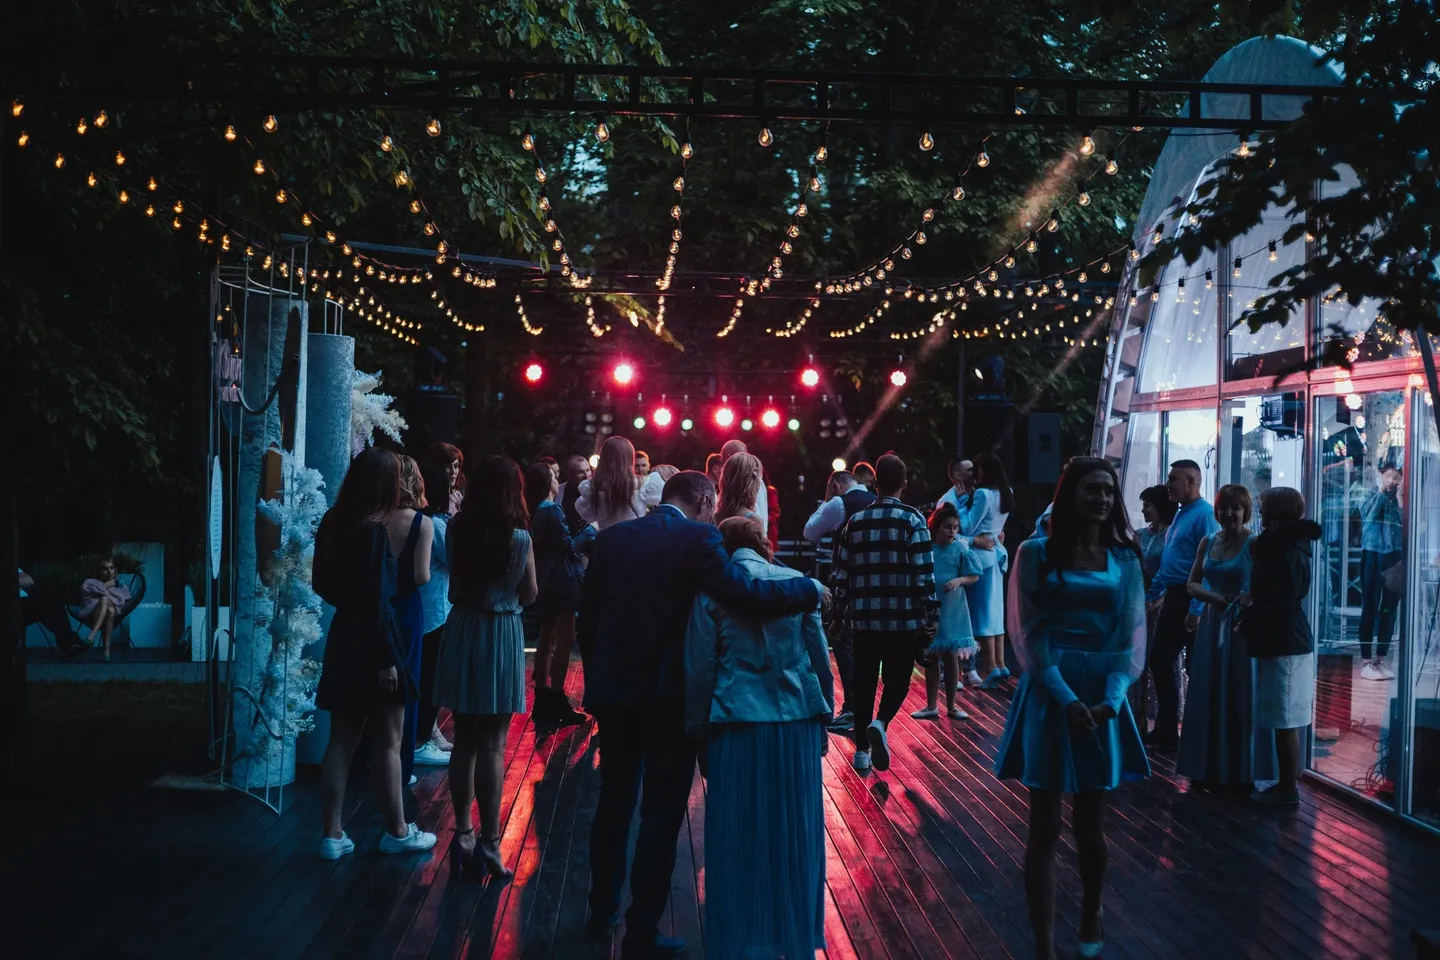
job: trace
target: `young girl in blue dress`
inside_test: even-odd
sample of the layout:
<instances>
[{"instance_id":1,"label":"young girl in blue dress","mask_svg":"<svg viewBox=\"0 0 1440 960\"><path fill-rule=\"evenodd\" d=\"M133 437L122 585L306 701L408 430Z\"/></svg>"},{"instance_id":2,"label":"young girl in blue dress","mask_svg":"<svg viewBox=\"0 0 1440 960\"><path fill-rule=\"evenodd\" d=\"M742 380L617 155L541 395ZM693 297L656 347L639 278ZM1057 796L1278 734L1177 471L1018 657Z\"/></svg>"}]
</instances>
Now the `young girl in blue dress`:
<instances>
[{"instance_id":1,"label":"young girl in blue dress","mask_svg":"<svg viewBox=\"0 0 1440 960\"><path fill-rule=\"evenodd\" d=\"M1011 580L1009 632L1024 671L1011 703L995 771L1003 779L1019 779L1030 791L1030 825L1025 864L1027 899L1039 958L1054 959L1055 855L1060 836L1062 795L1073 794L1073 827L1083 891L1078 950L1080 957L1100 957L1104 939L1101 897L1108 854L1104 823L1107 793L1123 783L1149 776L1149 765L1125 694L1145 664L1146 626L1142 558L1127 518L1114 468L1101 458L1077 457L1066 466L1056 490L1049 537L1029 540L1020 546Z\"/></svg>"},{"instance_id":2,"label":"young girl in blue dress","mask_svg":"<svg viewBox=\"0 0 1440 960\"><path fill-rule=\"evenodd\" d=\"M948 716L953 719L965 719L969 716L955 704L962 659L968 662L978 648L971 622L965 586L975 582L982 570L980 560L972 553L968 539L959 536L960 520L957 510L949 503L942 503L929 518L928 525L931 532L935 583L940 602L940 618L935 638L925 653L927 707L910 715L915 719L938 719L937 705L942 669Z\"/></svg>"}]
</instances>

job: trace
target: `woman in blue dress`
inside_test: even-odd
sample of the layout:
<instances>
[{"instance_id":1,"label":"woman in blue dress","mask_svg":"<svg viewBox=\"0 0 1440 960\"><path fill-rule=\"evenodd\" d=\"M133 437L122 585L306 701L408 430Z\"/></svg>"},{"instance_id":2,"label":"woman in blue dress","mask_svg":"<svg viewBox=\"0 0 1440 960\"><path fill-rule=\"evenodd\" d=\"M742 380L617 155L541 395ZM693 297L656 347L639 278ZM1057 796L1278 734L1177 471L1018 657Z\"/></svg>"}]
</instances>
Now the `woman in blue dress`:
<instances>
[{"instance_id":1,"label":"woman in blue dress","mask_svg":"<svg viewBox=\"0 0 1440 960\"><path fill-rule=\"evenodd\" d=\"M536 724L573 725L585 721L585 716L573 708L564 687L570 664L585 559L597 530L592 523L572 537L562 508L555 500L560 488L553 472L544 461L531 465L524 473L524 490L536 567L538 594L530 609L539 620L539 634L533 668L534 701L532 716Z\"/></svg>"},{"instance_id":2,"label":"woman in blue dress","mask_svg":"<svg viewBox=\"0 0 1440 960\"><path fill-rule=\"evenodd\" d=\"M959 536L959 514L949 502L942 502L929 518L928 525L931 532L935 583L940 602L940 614L936 635L924 654L927 708L911 713L912 719L939 719L938 698L942 669L948 716L952 719L968 719L968 714L957 706L956 697L962 658L968 662L978 648L972 627L964 587L977 580L982 567L968 540Z\"/></svg>"},{"instance_id":3,"label":"woman in blue dress","mask_svg":"<svg viewBox=\"0 0 1440 960\"><path fill-rule=\"evenodd\" d=\"M996 765L999 778L1020 780L1030 791L1030 822L1025 864L1027 898L1039 959L1054 960L1055 855L1060 836L1062 795L1073 794L1073 823L1083 894L1078 946L1081 957L1100 956L1104 940L1101 896L1108 855L1104 821L1109 790L1149 775L1149 765L1125 694L1145 663L1146 631L1143 570L1113 468L1105 460L1077 456L1066 466L1056 490L1049 537L1028 540L1020 546L1011 583L1009 631L1024 671L1011 703Z\"/></svg>"},{"instance_id":4,"label":"woman in blue dress","mask_svg":"<svg viewBox=\"0 0 1440 960\"><path fill-rule=\"evenodd\" d=\"M1004 661L1006 622L1005 611L1004 578L1008 557L998 542L995 549L980 551L977 555L982 567L978 580L965 587L973 627L988 673L980 685L987 689L998 688L1011 675ZM960 524L960 533L968 539L986 535L999 541L1009 516L1014 508L1014 496L1002 463L997 455L988 451L975 458L973 465L974 487L965 501ZM971 677L972 683L979 680L978 673Z\"/></svg>"},{"instance_id":5,"label":"woman in blue dress","mask_svg":"<svg viewBox=\"0 0 1440 960\"><path fill-rule=\"evenodd\" d=\"M1186 670L1189 678L1175 772L1191 779L1197 786L1252 791L1255 780L1277 780L1278 767L1272 734L1255 723L1255 665L1244 637L1233 631L1240 606L1236 601L1250 589L1252 497L1244 486L1229 483L1217 492L1214 510L1221 531L1201 541L1187 587L1193 600L1203 604Z\"/></svg>"}]
</instances>

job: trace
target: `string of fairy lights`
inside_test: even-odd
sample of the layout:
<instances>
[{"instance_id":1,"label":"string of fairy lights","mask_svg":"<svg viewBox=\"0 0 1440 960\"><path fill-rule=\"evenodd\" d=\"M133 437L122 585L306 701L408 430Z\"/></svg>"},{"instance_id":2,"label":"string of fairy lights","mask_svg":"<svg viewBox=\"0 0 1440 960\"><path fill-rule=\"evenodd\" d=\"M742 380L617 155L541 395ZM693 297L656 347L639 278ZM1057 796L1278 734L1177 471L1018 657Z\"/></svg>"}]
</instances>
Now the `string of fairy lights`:
<instances>
[{"instance_id":1,"label":"string of fairy lights","mask_svg":"<svg viewBox=\"0 0 1440 960\"><path fill-rule=\"evenodd\" d=\"M594 275L582 276L574 269L563 234L556 219L553 205L548 192L549 175L541 156L537 139L531 127L527 126L522 134L520 144L523 150L531 154L534 161L534 177L539 186L537 213L541 218L543 231L552 236L550 243L551 250L558 255L562 277L567 278L571 286L578 289L590 287ZM608 129L602 121L597 128L597 137L603 143L609 139Z\"/></svg>"},{"instance_id":2,"label":"string of fairy lights","mask_svg":"<svg viewBox=\"0 0 1440 960\"><path fill-rule=\"evenodd\" d=\"M816 310L820 308L822 300L813 298L808 301L807 305L798 318L790 322L783 328L776 330L767 328L766 332L780 338L791 338L801 333Z\"/></svg>"}]
</instances>

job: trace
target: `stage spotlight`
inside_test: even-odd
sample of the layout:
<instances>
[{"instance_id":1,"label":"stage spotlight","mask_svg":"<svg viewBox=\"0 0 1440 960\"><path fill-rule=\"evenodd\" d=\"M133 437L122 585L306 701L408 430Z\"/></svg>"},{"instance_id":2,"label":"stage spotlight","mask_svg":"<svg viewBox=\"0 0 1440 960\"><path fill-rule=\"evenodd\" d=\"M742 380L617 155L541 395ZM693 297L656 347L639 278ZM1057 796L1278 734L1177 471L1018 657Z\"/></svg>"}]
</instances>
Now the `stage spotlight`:
<instances>
[{"instance_id":1,"label":"stage spotlight","mask_svg":"<svg viewBox=\"0 0 1440 960\"><path fill-rule=\"evenodd\" d=\"M743 431L751 431L754 426L753 420L746 418L741 420L740 426Z\"/></svg>"},{"instance_id":2,"label":"stage spotlight","mask_svg":"<svg viewBox=\"0 0 1440 960\"><path fill-rule=\"evenodd\" d=\"M735 421L735 416L732 410L727 407L721 407L714 413L714 421L717 426L724 428L732 426Z\"/></svg>"},{"instance_id":3,"label":"stage spotlight","mask_svg":"<svg viewBox=\"0 0 1440 960\"><path fill-rule=\"evenodd\" d=\"M807 387L816 387L820 381L820 376L818 371L813 368L806 367L801 374L801 383Z\"/></svg>"},{"instance_id":4,"label":"stage spotlight","mask_svg":"<svg viewBox=\"0 0 1440 960\"><path fill-rule=\"evenodd\" d=\"M672 421L672 413L667 407L659 407L652 413L651 420L653 424L659 427L665 427L670 425Z\"/></svg>"},{"instance_id":5,"label":"stage spotlight","mask_svg":"<svg viewBox=\"0 0 1440 960\"><path fill-rule=\"evenodd\" d=\"M837 471L842 471L847 469L847 464L844 458L837 457L831 462L832 470Z\"/></svg>"},{"instance_id":6,"label":"stage spotlight","mask_svg":"<svg viewBox=\"0 0 1440 960\"><path fill-rule=\"evenodd\" d=\"M629 362L623 362L616 365L613 370L612 375L615 383L622 386L626 386L633 382L635 378L635 369Z\"/></svg>"},{"instance_id":7,"label":"stage spotlight","mask_svg":"<svg viewBox=\"0 0 1440 960\"><path fill-rule=\"evenodd\" d=\"M682 431L691 431L694 427L694 423L693 419L687 417L682 420L680 424Z\"/></svg>"},{"instance_id":8,"label":"stage spotlight","mask_svg":"<svg viewBox=\"0 0 1440 960\"><path fill-rule=\"evenodd\" d=\"M543 367L538 363L531 363L524 369L524 377L526 381L532 384L538 383L543 378L544 372Z\"/></svg>"},{"instance_id":9,"label":"stage spotlight","mask_svg":"<svg viewBox=\"0 0 1440 960\"><path fill-rule=\"evenodd\" d=\"M767 428L773 429L779 425L780 421L780 414L775 409L765 409L761 415L761 423Z\"/></svg>"},{"instance_id":10,"label":"stage spotlight","mask_svg":"<svg viewBox=\"0 0 1440 960\"><path fill-rule=\"evenodd\" d=\"M636 416L632 422L633 427L638 430L640 429L644 429L646 425L646 419L642 416Z\"/></svg>"},{"instance_id":11,"label":"stage spotlight","mask_svg":"<svg viewBox=\"0 0 1440 960\"><path fill-rule=\"evenodd\" d=\"M589 463L592 469L598 467L599 459L599 454L592 454L589 458Z\"/></svg>"},{"instance_id":12,"label":"stage spotlight","mask_svg":"<svg viewBox=\"0 0 1440 960\"><path fill-rule=\"evenodd\" d=\"M905 386L908 380L907 374L902 370L897 369L891 372L889 379L892 385L899 387Z\"/></svg>"},{"instance_id":13,"label":"stage spotlight","mask_svg":"<svg viewBox=\"0 0 1440 960\"><path fill-rule=\"evenodd\" d=\"M800 421L795 418L791 418L788 422L787 426L790 431L798 431L800 428Z\"/></svg>"}]
</instances>

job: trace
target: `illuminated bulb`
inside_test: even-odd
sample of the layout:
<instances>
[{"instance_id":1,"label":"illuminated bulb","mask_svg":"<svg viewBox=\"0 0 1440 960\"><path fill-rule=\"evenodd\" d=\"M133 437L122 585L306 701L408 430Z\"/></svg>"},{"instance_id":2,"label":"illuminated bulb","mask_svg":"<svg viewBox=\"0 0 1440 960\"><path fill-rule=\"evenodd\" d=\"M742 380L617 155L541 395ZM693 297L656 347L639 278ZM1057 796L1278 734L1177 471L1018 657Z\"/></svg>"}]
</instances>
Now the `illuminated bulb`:
<instances>
[{"instance_id":1,"label":"illuminated bulb","mask_svg":"<svg viewBox=\"0 0 1440 960\"><path fill-rule=\"evenodd\" d=\"M922 245L926 243L928 239L926 234L922 231L917 231L915 238L915 243ZM867 276L867 282L869 279Z\"/></svg>"},{"instance_id":2,"label":"illuminated bulb","mask_svg":"<svg viewBox=\"0 0 1440 960\"><path fill-rule=\"evenodd\" d=\"M982 168L987 167L990 163L990 159L987 152L982 149L978 154L976 158L976 165Z\"/></svg>"},{"instance_id":3,"label":"illuminated bulb","mask_svg":"<svg viewBox=\"0 0 1440 960\"><path fill-rule=\"evenodd\" d=\"M528 129L522 134L521 145L523 150L528 151L534 151L535 147L535 143L533 135Z\"/></svg>"},{"instance_id":4,"label":"illuminated bulb","mask_svg":"<svg viewBox=\"0 0 1440 960\"><path fill-rule=\"evenodd\" d=\"M436 232L436 227L434 223L427 221L423 227L423 231L426 236L434 236Z\"/></svg>"},{"instance_id":5,"label":"illuminated bulb","mask_svg":"<svg viewBox=\"0 0 1440 960\"><path fill-rule=\"evenodd\" d=\"M156 191L158 188L158 182L153 176L148 178L147 183L147 189L152 192Z\"/></svg>"},{"instance_id":6,"label":"illuminated bulb","mask_svg":"<svg viewBox=\"0 0 1440 960\"><path fill-rule=\"evenodd\" d=\"M56 169L60 169L64 167L65 163L65 159L63 154L57 154L54 159L54 165Z\"/></svg>"},{"instance_id":7,"label":"illuminated bulb","mask_svg":"<svg viewBox=\"0 0 1440 960\"><path fill-rule=\"evenodd\" d=\"M325 238L326 242L330 243L334 243L336 240L336 235L333 231L327 230L325 233Z\"/></svg>"},{"instance_id":8,"label":"illuminated bulb","mask_svg":"<svg viewBox=\"0 0 1440 960\"><path fill-rule=\"evenodd\" d=\"M1090 196L1088 192L1082 191L1078 196L1077 201L1080 206L1087 206L1090 204L1091 200Z\"/></svg>"},{"instance_id":9,"label":"illuminated bulb","mask_svg":"<svg viewBox=\"0 0 1440 960\"><path fill-rule=\"evenodd\" d=\"M1248 138L1242 140L1237 151L1237 155L1243 158L1251 156L1251 150L1248 142Z\"/></svg>"},{"instance_id":10,"label":"illuminated bulb","mask_svg":"<svg viewBox=\"0 0 1440 960\"><path fill-rule=\"evenodd\" d=\"M1204 274L1206 290L1213 288L1213 272L1211 269L1207 269Z\"/></svg>"},{"instance_id":11,"label":"illuminated bulb","mask_svg":"<svg viewBox=\"0 0 1440 960\"><path fill-rule=\"evenodd\" d=\"M1007 268L1013 268L1016 264L1016 258L1012 255L1007 255L1004 261L1004 266Z\"/></svg>"},{"instance_id":12,"label":"illuminated bulb","mask_svg":"<svg viewBox=\"0 0 1440 960\"><path fill-rule=\"evenodd\" d=\"M821 181L818 175L812 173L809 182L810 191L818 193L821 189Z\"/></svg>"},{"instance_id":13,"label":"illuminated bulb","mask_svg":"<svg viewBox=\"0 0 1440 960\"><path fill-rule=\"evenodd\" d=\"M1026 251L1030 253L1035 253L1038 248L1037 241L1032 237L1026 242L1025 247Z\"/></svg>"},{"instance_id":14,"label":"illuminated bulb","mask_svg":"<svg viewBox=\"0 0 1440 960\"><path fill-rule=\"evenodd\" d=\"M1242 257L1237 257L1234 262L1233 267L1233 272L1232 274L1234 278L1240 278L1242 271Z\"/></svg>"},{"instance_id":15,"label":"illuminated bulb","mask_svg":"<svg viewBox=\"0 0 1440 960\"><path fill-rule=\"evenodd\" d=\"M441 132L441 125L439 120L432 117L427 122L425 129L428 135L435 137L439 136Z\"/></svg>"},{"instance_id":16,"label":"illuminated bulb","mask_svg":"<svg viewBox=\"0 0 1440 960\"><path fill-rule=\"evenodd\" d=\"M683 176L677 176L672 183L673 189L677 192L683 192L685 185L685 181Z\"/></svg>"},{"instance_id":17,"label":"illuminated bulb","mask_svg":"<svg viewBox=\"0 0 1440 960\"><path fill-rule=\"evenodd\" d=\"M815 162L822 163L828 159L828 148L824 143L817 148L815 152L814 157Z\"/></svg>"},{"instance_id":18,"label":"illuminated bulb","mask_svg":"<svg viewBox=\"0 0 1440 960\"><path fill-rule=\"evenodd\" d=\"M774 140L773 135L768 126L764 126L760 132L757 138L759 145L766 147L770 146Z\"/></svg>"},{"instance_id":19,"label":"illuminated bulb","mask_svg":"<svg viewBox=\"0 0 1440 960\"><path fill-rule=\"evenodd\" d=\"M1059 223L1057 218L1052 217L1047 223L1046 227L1047 231L1053 233L1058 231Z\"/></svg>"},{"instance_id":20,"label":"illuminated bulb","mask_svg":"<svg viewBox=\"0 0 1440 960\"><path fill-rule=\"evenodd\" d=\"M792 431L798 431L800 428L800 421L795 418L790 418L787 423L787 428Z\"/></svg>"},{"instance_id":21,"label":"illuminated bulb","mask_svg":"<svg viewBox=\"0 0 1440 960\"><path fill-rule=\"evenodd\" d=\"M287 192L284 188L280 188L275 195L276 202L282 204L286 202L288 198Z\"/></svg>"},{"instance_id":22,"label":"illuminated bulb","mask_svg":"<svg viewBox=\"0 0 1440 960\"><path fill-rule=\"evenodd\" d=\"M801 201L796 208L796 215L800 217L805 217L808 213L808 205Z\"/></svg>"},{"instance_id":23,"label":"illuminated bulb","mask_svg":"<svg viewBox=\"0 0 1440 960\"><path fill-rule=\"evenodd\" d=\"M934 138L927 129L921 135L918 141L919 149L926 152L933 150L935 143Z\"/></svg>"},{"instance_id":24,"label":"illuminated bulb","mask_svg":"<svg viewBox=\"0 0 1440 960\"><path fill-rule=\"evenodd\" d=\"M88 124L86 118L82 117L77 121L76 128L77 134L84 135L88 129Z\"/></svg>"},{"instance_id":25,"label":"illuminated bulb","mask_svg":"<svg viewBox=\"0 0 1440 960\"><path fill-rule=\"evenodd\" d=\"M597 123L595 131L595 135L598 142L603 143L607 142L610 138L610 132L603 120Z\"/></svg>"},{"instance_id":26,"label":"illuminated bulb","mask_svg":"<svg viewBox=\"0 0 1440 960\"><path fill-rule=\"evenodd\" d=\"M303 212L301 219L302 225L307 226L311 226L313 223L313 218L309 212Z\"/></svg>"},{"instance_id":27,"label":"illuminated bulb","mask_svg":"<svg viewBox=\"0 0 1440 960\"><path fill-rule=\"evenodd\" d=\"M965 193L963 186L957 184L953 187L951 195L954 201L959 201L964 199Z\"/></svg>"},{"instance_id":28,"label":"illuminated bulb","mask_svg":"<svg viewBox=\"0 0 1440 960\"><path fill-rule=\"evenodd\" d=\"M894 370L890 375L889 379L892 385L896 387L902 387L908 382L908 375L902 370Z\"/></svg>"},{"instance_id":29,"label":"illuminated bulb","mask_svg":"<svg viewBox=\"0 0 1440 960\"><path fill-rule=\"evenodd\" d=\"M87 174L86 182L88 187L95 187L98 181L96 175L92 172Z\"/></svg>"},{"instance_id":30,"label":"illuminated bulb","mask_svg":"<svg viewBox=\"0 0 1440 960\"><path fill-rule=\"evenodd\" d=\"M1077 151L1084 156L1089 156L1093 154L1096 148L1095 143L1091 135L1087 132L1082 137Z\"/></svg>"},{"instance_id":31,"label":"illuminated bulb","mask_svg":"<svg viewBox=\"0 0 1440 960\"><path fill-rule=\"evenodd\" d=\"M391 152L394 147L394 142L392 137L387 133L380 138L379 145L380 149L385 152Z\"/></svg>"},{"instance_id":32,"label":"illuminated bulb","mask_svg":"<svg viewBox=\"0 0 1440 960\"><path fill-rule=\"evenodd\" d=\"M692 158L694 154L693 145L688 141L681 145L680 155L687 160Z\"/></svg>"},{"instance_id":33,"label":"illuminated bulb","mask_svg":"<svg viewBox=\"0 0 1440 960\"><path fill-rule=\"evenodd\" d=\"M682 213L682 207L678 204L674 204L670 210L672 218L677 220L681 219Z\"/></svg>"},{"instance_id":34,"label":"illuminated bulb","mask_svg":"<svg viewBox=\"0 0 1440 960\"><path fill-rule=\"evenodd\" d=\"M153 217L155 214L155 207L151 204L147 204L144 211L147 217Z\"/></svg>"},{"instance_id":35,"label":"illuminated bulb","mask_svg":"<svg viewBox=\"0 0 1440 960\"><path fill-rule=\"evenodd\" d=\"M1153 244L1159 244L1163 238L1163 233L1160 227L1157 226L1151 238Z\"/></svg>"},{"instance_id":36,"label":"illuminated bulb","mask_svg":"<svg viewBox=\"0 0 1440 960\"><path fill-rule=\"evenodd\" d=\"M1268 260L1271 262L1276 262L1278 258L1277 242L1275 240L1271 240L1268 245Z\"/></svg>"},{"instance_id":37,"label":"illuminated bulb","mask_svg":"<svg viewBox=\"0 0 1440 960\"><path fill-rule=\"evenodd\" d=\"M1112 158L1107 160L1104 170L1107 175L1115 175L1118 171L1118 164L1116 160Z\"/></svg>"},{"instance_id":38,"label":"illuminated bulb","mask_svg":"<svg viewBox=\"0 0 1440 960\"><path fill-rule=\"evenodd\" d=\"M404 187L410 183L410 179L406 170L402 169L395 172L394 181L397 187Z\"/></svg>"},{"instance_id":39,"label":"illuminated bulb","mask_svg":"<svg viewBox=\"0 0 1440 960\"><path fill-rule=\"evenodd\" d=\"M253 172L257 175L263 175L265 172L265 166L262 160L257 159L253 166Z\"/></svg>"},{"instance_id":40,"label":"illuminated bulb","mask_svg":"<svg viewBox=\"0 0 1440 960\"><path fill-rule=\"evenodd\" d=\"M18 118L23 114L24 108L23 100L22 102L19 98L12 100L12 117Z\"/></svg>"},{"instance_id":41,"label":"illuminated bulb","mask_svg":"<svg viewBox=\"0 0 1440 960\"><path fill-rule=\"evenodd\" d=\"M539 205L540 211L547 212L551 210L551 204L548 199L548 195L542 191L540 196Z\"/></svg>"},{"instance_id":42,"label":"illuminated bulb","mask_svg":"<svg viewBox=\"0 0 1440 960\"><path fill-rule=\"evenodd\" d=\"M97 128L101 128L105 127L108 121L108 114L103 110L98 111L94 117L94 124Z\"/></svg>"},{"instance_id":43,"label":"illuminated bulb","mask_svg":"<svg viewBox=\"0 0 1440 960\"><path fill-rule=\"evenodd\" d=\"M177 217L172 220L172 227L177 230L182 228L182 223L179 217Z\"/></svg>"},{"instance_id":44,"label":"illuminated bulb","mask_svg":"<svg viewBox=\"0 0 1440 960\"><path fill-rule=\"evenodd\" d=\"M122 151L116 151L114 161L117 166L121 166L126 162L126 158ZM21 137L25 137L24 133ZM24 145L22 141L22 146Z\"/></svg>"},{"instance_id":45,"label":"illuminated bulb","mask_svg":"<svg viewBox=\"0 0 1440 960\"><path fill-rule=\"evenodd\" d=\"M265 132L274 134L278 129L278 120L272 113L266 117L262 125Z\"/></svg>"},{"instance_id":46,"label":"illuminated bulb","mask_svg":"<svg viewBox=\"0 0 1440 960\"><path fill-rule=\"evenodd\" d=\"M118 199L120 203L127 203L129 200L129 194L125 189L120 190L118 195Z\"/></svg>"}]
</instances>

